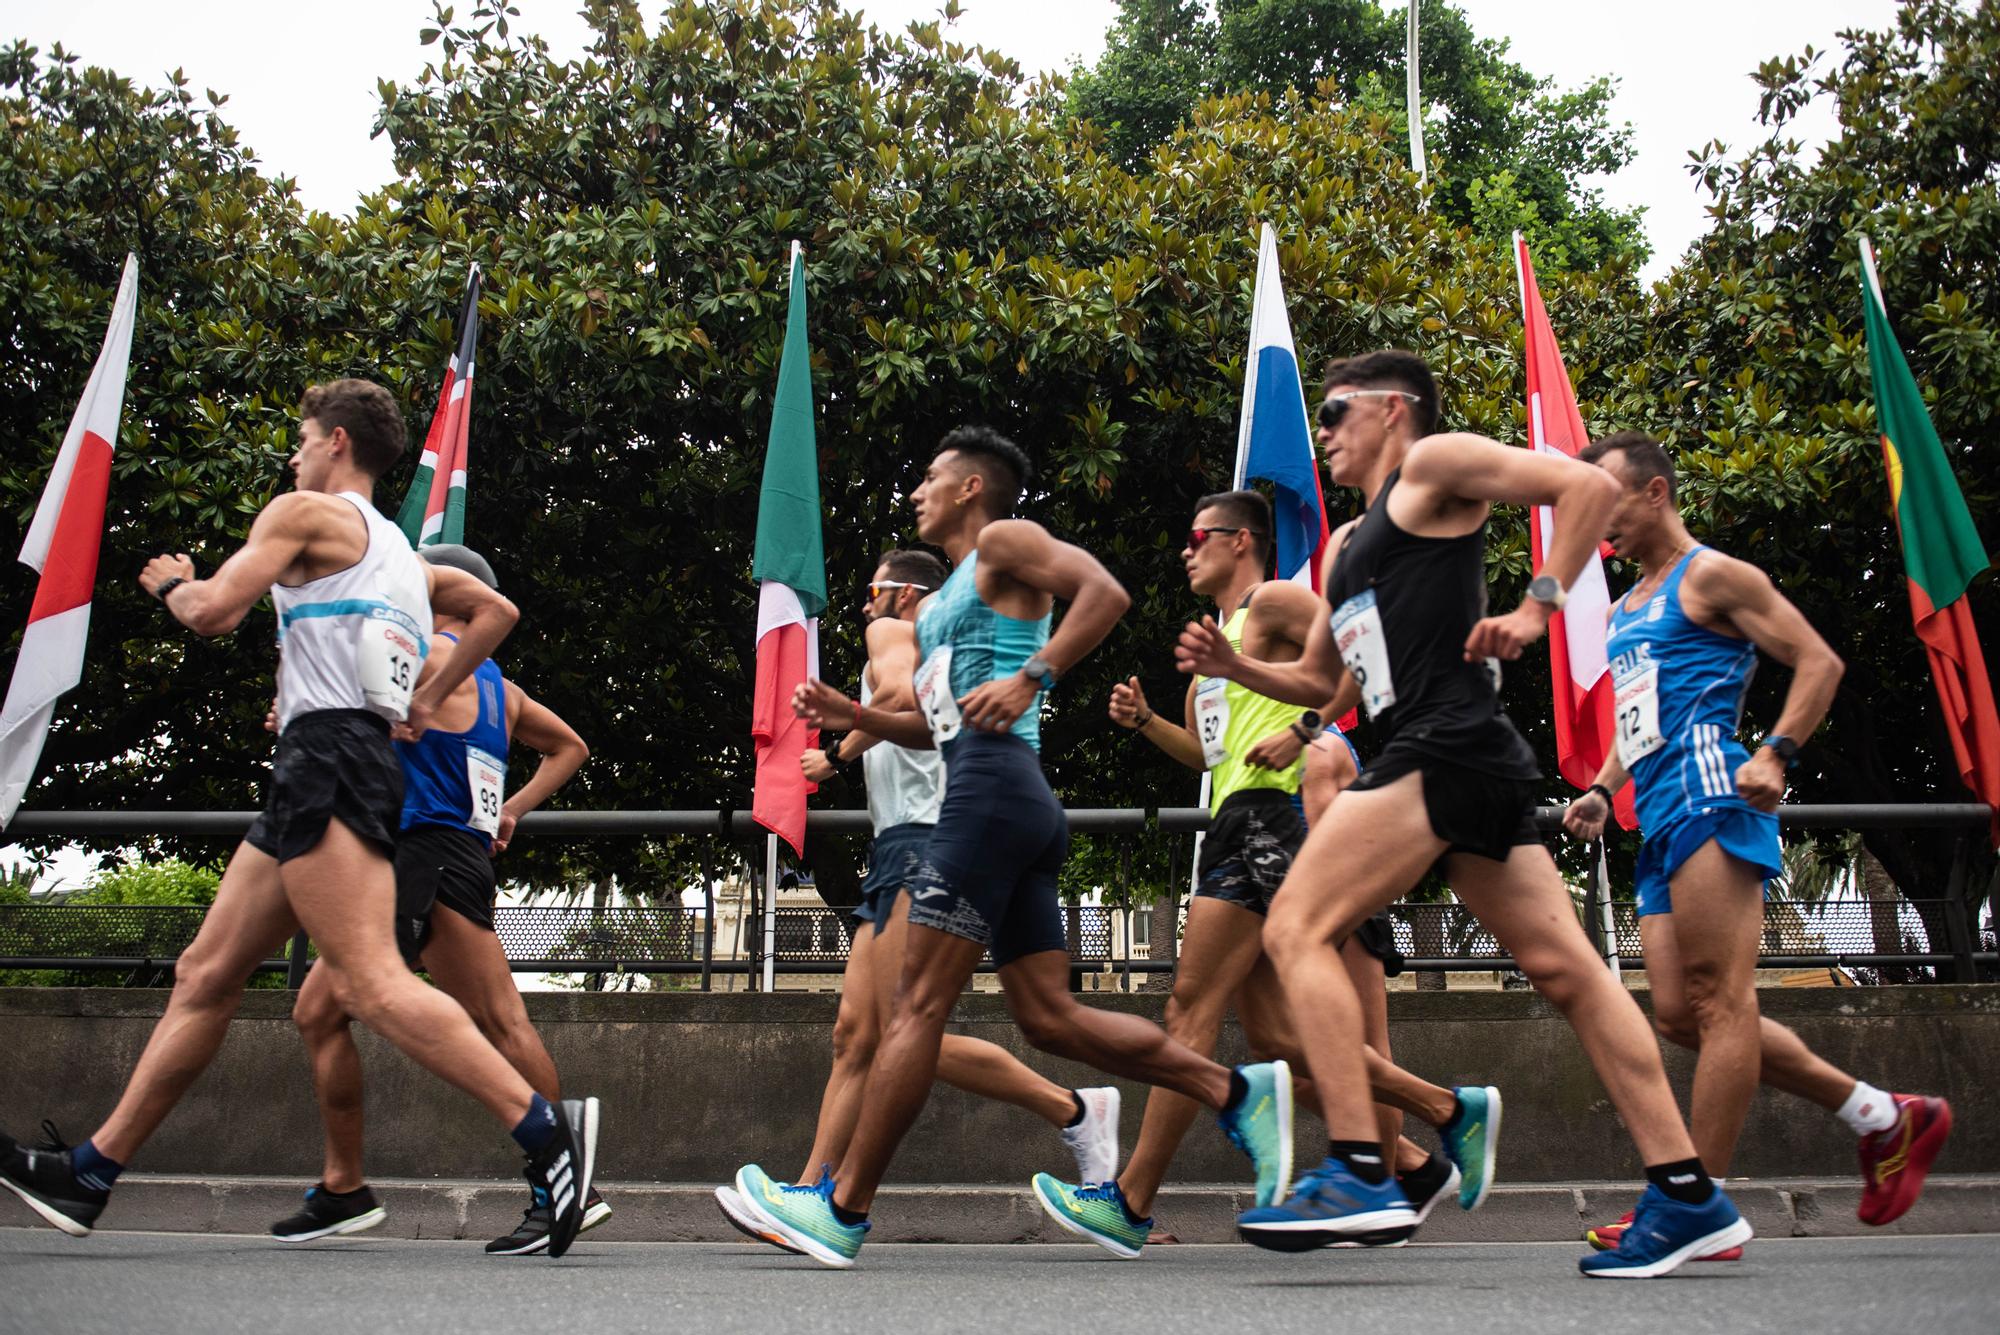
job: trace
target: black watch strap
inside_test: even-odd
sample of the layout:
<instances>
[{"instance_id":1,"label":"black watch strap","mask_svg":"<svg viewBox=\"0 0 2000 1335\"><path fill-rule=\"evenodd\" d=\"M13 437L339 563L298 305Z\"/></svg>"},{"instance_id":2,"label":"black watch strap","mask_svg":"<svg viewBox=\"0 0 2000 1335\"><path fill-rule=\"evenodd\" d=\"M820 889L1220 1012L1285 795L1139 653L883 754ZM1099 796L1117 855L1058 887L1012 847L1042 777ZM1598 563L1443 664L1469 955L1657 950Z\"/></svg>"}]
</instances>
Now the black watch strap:
<instances>
[{"instance_id":1,"label":"black watch strap","mask_svg":"<svg viewBox=\"0 0 2000 1335\"><path fill-rule=\"evenodd\" d=\"M1604 785L1600 783L1593 783L1586 790L1586 794L1593 793L1600 794L1608 805L1616 804L1614 794Z\"/></svg>"},{"instance_id":2,"label":"black watch strap","mask_svg":"<svg viewBox=\"0 0 2000 1335\"><path fill-rule=\"evenodd\" d=\"M174 589L189 582L185 577L175 576L161 584L152 592L154 596L163 603Z\"/></svg>"}]
</instances>

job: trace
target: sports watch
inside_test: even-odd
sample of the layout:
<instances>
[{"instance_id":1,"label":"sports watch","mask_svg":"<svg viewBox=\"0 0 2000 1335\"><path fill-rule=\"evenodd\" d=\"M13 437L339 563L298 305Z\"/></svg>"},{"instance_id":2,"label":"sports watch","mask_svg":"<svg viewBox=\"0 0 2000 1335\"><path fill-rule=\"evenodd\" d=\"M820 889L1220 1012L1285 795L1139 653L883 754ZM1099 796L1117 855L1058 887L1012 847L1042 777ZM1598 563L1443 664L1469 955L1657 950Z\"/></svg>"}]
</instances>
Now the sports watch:
<instances>
[{"instance_id":1,"label":"sports watch","mask_svg":"<svg viewBox=\"0 0 2000 1335\"><path fill-rule=\"evenodd\" d=\"M1028 659L1022 666L1021 671L1039 684L1042 689L1047 690L1053 689L1058 679L1057 672L1038 654Z\"/></svg>"},{"instance_id":2,"label":"sports watch","mask_svg":"<svg viewBox=\"0 0 2000 1335\"><path fill-rule=\"evenodd\" d=\"M1553 610L1560 610L1566 602L1567 594L1557 579L1552 575L1544 573L1533 577L1527 588L1527 597L1548 606Z\"/></svg>"},{"instance_id":3,"label":"sports watch","mask_svg":"<svg viewBox=\"0 0 2000 1335\"><path fill-rule=\"evenodd\" d=\"M1774 734L1766 737L1761 745L1775 751L1788 770L1796 766L1800 748L1797 743L1782 735Z\"/></svg>"}]
</instances>

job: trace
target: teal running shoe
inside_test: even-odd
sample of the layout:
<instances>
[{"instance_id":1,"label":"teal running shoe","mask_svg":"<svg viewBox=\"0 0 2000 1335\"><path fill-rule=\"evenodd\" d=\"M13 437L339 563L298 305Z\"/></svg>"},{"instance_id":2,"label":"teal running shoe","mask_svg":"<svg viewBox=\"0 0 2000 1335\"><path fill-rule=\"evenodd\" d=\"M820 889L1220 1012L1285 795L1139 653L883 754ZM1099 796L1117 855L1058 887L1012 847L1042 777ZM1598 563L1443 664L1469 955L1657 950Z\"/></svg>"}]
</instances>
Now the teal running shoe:
<instances>
[{"instance_id":1,"label":"teal running shoe","mask_svg":"<svg viewBox=\"0 0 2000 1335\"><path fill-rule=\"evenodd\" d=\"M833 1214L832 1201L835 1185L832 1175L824 1174L814 1186L798 1186L772 1180L759 1166L750 1165L738 1170L735 1181L737 1198L768 1231L783 1240L777 1244L799 1252L831 1268L851 1268L870 1226L866 1221L852 1225L842 1223Z\"/></svg>"},{"instance_id":2,"label":"teal running shoe","mask_svg":"<svg viewBox=\"0 0 2000 1335\"><path fill-rule=\"evenodd\" d=\"M1230 1142L1250 1157L1256 1170L1256 1204L1261 1207L1274 1205L1291 1179L1293 1147L1293 1094L1290 1068L1284 1060L1247 1065L1235 1068L1248 1084L1248 1092L1239 1104L1218 1114L1218 1121Z\"/></svg>"},{"instance_id":3,"label":"teal running shoe","mask_svg":"<svg viewBox=\"0 0 2000 1335\"><path fill-rule=\"evenodd\" d=\"M1459 1110L1447 1125L1439 1129L1443 1152L1459 1170L1458 1202L1462 1210L1473 1211L1484 1202L1493 1184L1502 1117L1502 1099L1499 1089L1490 1087L1456 1087L1453 1092L1459 1101Z\"/></svg>"},{"instance_id":4,"label":"teal running shoe","mask_svg":"<svg viewBox=\"0 0 2000 1335\"><path fill-rule=\"evenodd\" d=\"M1032 1182L1034 1192L1045 1213L1066 1230L1090 1240L1122 1259L1137 1259L1151 1230L1151 1219L1134 1221L1115 1180L1075 1187L1044 1173L1037 1173Z\"/></svg>"}]
</instances>

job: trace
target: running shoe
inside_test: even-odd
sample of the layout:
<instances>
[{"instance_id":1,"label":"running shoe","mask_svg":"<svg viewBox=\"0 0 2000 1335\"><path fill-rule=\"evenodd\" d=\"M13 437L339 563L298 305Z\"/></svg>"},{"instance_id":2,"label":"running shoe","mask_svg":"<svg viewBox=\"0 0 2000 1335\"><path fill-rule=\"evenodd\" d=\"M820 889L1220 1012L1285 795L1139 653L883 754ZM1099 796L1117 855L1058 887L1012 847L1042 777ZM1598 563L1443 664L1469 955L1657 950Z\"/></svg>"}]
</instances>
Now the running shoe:
<instances>
[{"instance_id":1,"label":"running shoe","mask_svg":"<svg viewBox=\"0 0 2000 1335\"><path fill-rule=\"evenodd\" d=\"M51 1225L76 1238L86 1237L107 1202L110 1189L87 1184L73 1172L71 1149L60 1137L52 1123L42 1123L46 1140L36 1147L25 1147L0 1134L0 1186L5 1186Z\"/></svg>"},{"instance_id":2,"label":"running shoe","mask_svg":"<svg viewBox=\"0 0 2000 1335\"><path fill-rule=\"evenodd\" d=\"M1860 1138L1859 1154L1865 1185L1857 1213L1864 1224L1884 1226L1907 1212L1920 1197L1928 1172L1951 1131L1952 1117L1949 1103L1940 1098L1897 1094L1892 1096L1899 1110L1896 1124L1883 1131Z\"/></svg>"},{"instance_id":3,"label":"running shoe","mask_svg":"<svg viewBox=\"0 0 2000 1335\"><path fill-rule=\"evenodd\" d=\"M592 1098L581 1100L562 1100L555 1108L557 1129L547 1145L530 1157L527 1174L539 1205L549 1211L546 1242L529 1250L545 1250L552 1258L563 1256L579 1233L594 1173L599 1117L599 1100Z\"/></svg>"},{"instance_id":4,"label":"running shoe","mask_svg":"<svg viewBox=\"0 0 2000 1335\"><path fill-rule=\"evenodd\" d=\"M1137 1259L1149 1236L1152 1220L1134 1218L1115 1179L1076 1187L1039 1172L1032 1181L1034 1192L1045 1213L1067 1231L1084 1237L1122 1259Z\"/></svg>"},{"instance_id":5,"label":"running shoe","mask_svg":"<svg viewBox=\"0 0 2000 1335\"><path fill-rule=\"evenodd\" d=\"M1490 1087L1456 1087L1453 1092L1460 1104L1452 1121L1439 1131L1443 1152L1459 1170L1458 1203L1466 1211L1477 1209L1485 1200L1493 1183L1502 1116L1502 1101L1499 1089Z\"/></svg>"},{"instance_id":6,"label":"running shoe","mask_svg":"<svg viewBox=\"0 0 2000 1335\"><path fill-rule=\"evenodd\" d=\"M1270 1062L1244 1065L1234 1068L1249 1087L1241 1102L1217 1115L1221 1128L1231 1143L1250 1157L1256 1170L1256 1202L1259 1207L1273 1206L1291 1175L1293 1144L1293 1093L1289 1066L1284 1060Z\"/></svg>"},{"instance_id":7,"label":"running shoe","mask_svg":"<svg viewBox=\"0 0 2000 1335\"><path fill-rule=\"evenodd\" d=\"M1579 1260L1579 1269L1586 1277L1642 1279L1664 1276L1688 1261L1739 1246L1753 1237L1751 1225L1743 1219L1725 1193L1718 1189L1700 1206L1675 1201L1650 1184L1640 1198L1631 1223L1623 1230L1617 1247L1594 1253Z\"/></svg>"},{"instance_id":8,"label":"running shoe","mask_svg":"<svg viewBox=\"0 0 2000 1335\"><path fill-rule=\"evenodd\" d=\"M548 1249L550 1229L550 1214L545 1195L540 1188L531 1187L531 1203L524 1211L522 1219L510 1233L487 1243L485 1254L510 1256L535 1254ZM583 1219L577 1231L579 1235L603 1222L612 1212L594 1187L586 1195Z\"/></svg>"},{"instance_id":9,"label":"running shoe","mask_svg":"<svg viewBox=\"0 0 2000 1335\"><path fill-rule=\"evenodd\" d=\"M1075 1158L1080 1182L1087 1184L1110 1181L1116 1176L1119 1152L1119 1121L1121 1094L1115 1086L1073 1090L1084 1109L1083 1119L1074 1126L1062 1128L1062 1136Z\"/></svg>"},{"instance_id":10,"label":"running shoe","mask_svg":"<svg viewBox=\"0 0 2000 1335\"><path fill-rule=\"evenodd\" d=\"M308 1189L304 1197L304 1206L299 1212L273 1224L271 1235L280 1242L297 1243L362 1232L376 1227L386 1219L386 1211L366 1183L351 1193L333 1194L321 1182Z\"/></svg>"},{"instance_id":11,"label":"running shoe","mask_svg":"<svg viewBox=\"0 0 2000 1335\"><path fill-rule=\"evenodd\" d=\"M722 1213L731 1225L747 1237L798 1255L806 1254L788 1243L782 1235L766 1227L758 1216L751 1212L743 1202L733 1186L722 1186L714 1189L714 1196Z\"/></svg>"},{"instance_id":12,"label":"running shoe","mask_svg":"<svg viewBox=\"0 0 2000 1335\"><path fill-rule=\"evenodd\" d=\"M1247 1210L1238 1219L1239 1235L1247 1242L1273 1251L1298 1252L1348 1242L1377 1247L1407 1240L1419 1220L1393 1176L1378 1184L1368 1184L1353 1173L1343 1161L1331 1156L1292 1185L1292 1195L1281 1204Z\"/></svg>"},{"instance_id":13,"label":"running shoe","mask_svg":"<svg viewBox=\"0 0 2000 1335\"><path fill-rule=\"evenodd\" d=\"M826 1174L814 1186L800 1186L774 1181L759 1167L751 1164L739 1170L734 1181L738 1197L766 1231L777 1233L789 1250L795 1250L830 1268L851 1268L868 1231L870 1223L844 1224L833 1213L834 1178Z\"/></svg>"},{"instance_id":14,"label":"running shoe","mask_svg":"<svg viewBox=\"0 0 2000 1335\"><path fill-rule=\"evenodd\" d=\"M1629 1211L1614 1223L1596 1226L1586 1231L1585 1239L1593 1249L1601 1251L1616 1249L1627 1227L1632 1223L1634 1212ZM1692 1258L1699 1261L1718 1262L1730 1262L1742 1260L1743 1249L1739 1244Z\"/></svg>"},{"instance_id":15,"label":"running shoe","mask_svg":"<svg viewBox=\"0 0 2000 1335\"><path fill-rule=\"evenodd\" d=\"M1434 1156L1424 1166L1407 1174L1397 1174L1397 1182L1416 1217L1416 1223L1421 1226L1437 1203L1459 1193L1462 1179L1461 1170L1447 1159ZM1436 1171L1440 1165L1445 1171L1441 1174Z\"/></svg>"}]
</instances>

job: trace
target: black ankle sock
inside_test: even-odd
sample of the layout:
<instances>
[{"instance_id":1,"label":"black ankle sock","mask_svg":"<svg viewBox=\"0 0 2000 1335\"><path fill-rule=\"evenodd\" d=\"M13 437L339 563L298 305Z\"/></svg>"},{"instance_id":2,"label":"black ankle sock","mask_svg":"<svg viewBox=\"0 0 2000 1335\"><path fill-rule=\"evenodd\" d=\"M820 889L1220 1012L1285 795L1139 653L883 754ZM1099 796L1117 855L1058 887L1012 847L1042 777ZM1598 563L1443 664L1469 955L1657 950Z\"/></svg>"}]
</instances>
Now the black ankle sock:
<instances>
[{"instance_id":1,"label":"black ankle sock","mask_svg":"<svg viewBox=\"0 0 2000 1335\"><path fill-rule=\"evenodd\" d=\"M1371 1185L1380 1185L1388 1180L1389 1170L1382 1157L1380 1144L1371 1142L1332 1140L1328 1143L1330 1156L1342 1161L1356 1177Z\"/></svg>"},{"instance_id":2,"label":"black ankle sock","mask_svg":"<svg viewBox=\"0 0 2000 1335\"><path fill-rule=\"evenodd\" d=\"M1432 1153L1423 1164L1407 1172L1396 1174L1399 1180L1414 1189L1416 1195L1427 1197L1439 1190L1449 1178L1450 1170L1448 1161L1441 1155Z\"/></svg>"},{"instance_id":3,"label":"black ankle sock","mask_svg":"<svg viewBox=\"0 0 2000 1335\"><path fill-rule=\"evenodd\" d=\"M1465 1114L1465 1106L1463 1100L1454 1093L1451 1113L1438 1129L1442 1131L1450 1131L1456 1127Z\"/></svg>"},{"instance_id":4,"label":"black ankle sock","mask_svg":"<svg viewBox=\"0 0 2000 1335\"><path fill-rule=\"evenodd\" d=\"M868 1218L867 1212L857 1212L849 1210L830 1201L829 1205L836 1220L843 1225L852 1226L866 1222Z\"/></svg>"},{"instance_id":5,"label":"black ankle sock","mask_svg":"<svg viewBox=\"0 0 2000 1335\"><path fill-rule=\"evenodd\" d=\"M1715 1191L1714 1183L1704 1170L1698 1157L1652 1166L1645 1169L1648 1181L1671 1199L1690 1205L1703 1204L1711 1198Z\"/></svg>"},{"instance_id":6,"label":"black ankle sock","mask_svg":"<svg viewBox=\"0 0 2000 1335\"><path fill-rule=\"evenodd\" d=\"M1070 1129L1082 1124L1087 1114L1087 1109L1078 1091L1070 1090L1074 1109L1074 1113L1070 1120L1064 1124L1065 1129Z\"/></svg>"},{"instance_id":7,"label":"black ankle sock","mask_svg":"<svg viewBox=\"0 0 2000 1335\"><path fill-rule=\"evenodd\" d=\"M318 1184L318 1190L322 1195L339 1200L345 1200L362 1194L368 1191L366 1183L350 1191L344 1192L336 1192L327 1187L323 1180Z\"/></svg>"},{"instance_id":8,"label":"black ankle sock","mask_svg":"<svg viewBox=\"0 0 2000 1335\"><path fill-rule=\"evenodd\" d=\"M1240 1071L1232 1069L1230 1073L1229 1094L1223 1111L1231 1111L1239 1107L1247 1097L1249 1088L1246 1080Z\"/></svg>"}]
</instances>

